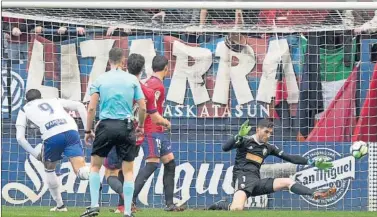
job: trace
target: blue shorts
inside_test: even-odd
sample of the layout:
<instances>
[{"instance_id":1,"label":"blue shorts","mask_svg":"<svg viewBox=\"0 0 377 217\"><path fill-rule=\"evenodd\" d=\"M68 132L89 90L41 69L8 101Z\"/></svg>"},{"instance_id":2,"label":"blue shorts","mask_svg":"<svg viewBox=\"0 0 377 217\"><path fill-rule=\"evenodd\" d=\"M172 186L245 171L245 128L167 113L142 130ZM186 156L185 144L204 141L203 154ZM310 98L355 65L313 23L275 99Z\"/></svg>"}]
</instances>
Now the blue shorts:
<instances>
[{"instance_id":1,"label":"blue shorts","mask_svg":"<svg viewBox=\"0 0 377 217\"><path fill-rule=\"evenodd\" d=\"M43 141L42 156L43 161L53 162L61 160L63 158L62 154L63 155L69 158L80 156L84 156L83 149L78 131L70 130L56 135L49 138Z\"/></svg>"},{"instance_id":2,"label":"blue shorts","mask_svg":"<svg viewBox=\"0 0 377 217\"><path fill-rule=\"evenodd\" d=\"M118 156L116 151L116 147L114 146L110 151L108 155L104 160L104 164L105 168L112 170L121 169L122 167L122 159Z\"/></svg>"},{"instance_id":3,"label":"blue shorts","mask_svg":"<svg viewBox=\"0 0 377 217\"><path fill-rule=\"evenodd\" d=\"M142 144L143 149L145 157L148 158L152 158L157 157L159 158L166 155L171 153L172 151L171 144L169 140L166 135L163 134L165 133L147 133Z\"/></svg>"}]
</instances>

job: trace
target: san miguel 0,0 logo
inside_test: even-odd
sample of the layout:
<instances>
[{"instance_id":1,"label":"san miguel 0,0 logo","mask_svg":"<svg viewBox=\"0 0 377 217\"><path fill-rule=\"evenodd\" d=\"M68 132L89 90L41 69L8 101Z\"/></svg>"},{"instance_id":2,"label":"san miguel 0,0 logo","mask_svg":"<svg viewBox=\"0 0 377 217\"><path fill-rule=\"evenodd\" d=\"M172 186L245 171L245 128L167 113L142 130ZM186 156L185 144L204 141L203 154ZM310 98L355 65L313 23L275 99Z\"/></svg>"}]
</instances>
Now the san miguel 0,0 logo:
<instances>
[{"instance_id":1,"label":"san miguel 0,0 logo","mask_svg":"<svg viewBox=\"0 0 377 217\"><path fill-rule=\"evenodd\" d=\"M303 156L311 159L321 157L333 162L334 167L328 171L320 170L314 167L310 168L301 166L298 167L298 172L294 176L295 181L299 182L307 187L312 188L318 189L336 186L337 192L334 196L323 200L315 200L310 196L301 196L305 201L312 205L324 207L330 206L335 204L344 197L350 187L351 181L355 176L355 159L351 156L343 157L337 152L331 149L323 148L319 148L317 149L311 150L303 155Z\"/></svg>"}]
</instances>

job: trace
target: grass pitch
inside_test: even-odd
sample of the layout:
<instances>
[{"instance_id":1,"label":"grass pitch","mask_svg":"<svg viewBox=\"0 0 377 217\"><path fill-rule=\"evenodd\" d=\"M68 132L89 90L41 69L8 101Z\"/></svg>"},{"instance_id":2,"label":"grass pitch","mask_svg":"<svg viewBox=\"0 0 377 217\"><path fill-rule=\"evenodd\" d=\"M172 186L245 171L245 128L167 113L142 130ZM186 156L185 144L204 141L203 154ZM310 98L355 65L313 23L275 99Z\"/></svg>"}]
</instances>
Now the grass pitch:
<instances>
[{"instance_id":1,"label":"grass pitch","mask_svg":"<svg viewBox=\"0 0 377 217\"><path fill-rule=\"evenodd\" d=\"M187 210L183 212L168 213L160 209L143 209L143 210L135 214L135 217L202 217L299 217L303 216L308 217L377 217L377 212L351 212L319 211L290 211L268 210L252 210L236 212L220 211L191 210ZM69 207L69 211L61 213L53 212L49 212L50 207L12 207L2 206L2 216L5 217L79 217L81 213L85 210L85 208ZM101 209L99 217L120 217L124 215L111 213L109 207L105 207Z\"/></svg>"}]
</instances>

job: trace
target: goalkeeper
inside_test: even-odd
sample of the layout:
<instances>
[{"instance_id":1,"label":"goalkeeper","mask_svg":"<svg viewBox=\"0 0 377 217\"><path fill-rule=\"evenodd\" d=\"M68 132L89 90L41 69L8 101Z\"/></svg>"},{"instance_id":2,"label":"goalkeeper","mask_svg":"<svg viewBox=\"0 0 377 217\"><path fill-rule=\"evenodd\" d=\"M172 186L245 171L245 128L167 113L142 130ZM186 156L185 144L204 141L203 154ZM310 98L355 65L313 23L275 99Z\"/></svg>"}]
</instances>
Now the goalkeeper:
<instances>
[{"instance_id":1,"label":"goalkeeper","mask_svg":"<svg viewBox=\"0 0 377 217\"><path fill-rule=\"evenodd\" d=\"M253 136L247 136L251 128L247 121L242 125L238 134L223 145L222 149L227 152L233 149L237 149L234 168L233 169L233 183L235 192L232 203L222 200L215 203L208 208L210 210L243 210L246 201L248 197L268 194L283 190L288 189L293 193L300 195L307 195L311 196L315 199L322 199L333 196L336 192L336 188L331 188L319 190L310 189L300 184L289 178L270 178L260 179L260 169L266 157L272 155L295 164L314 166L322 170L327 170L333 166L331 162L327 162L322 159L309 159L296 155L289 155L278 148L268 143L270 137L273 131L273 123L267 120L262 120L258 123L256 132Z\"/></svg>"}]
</instances>

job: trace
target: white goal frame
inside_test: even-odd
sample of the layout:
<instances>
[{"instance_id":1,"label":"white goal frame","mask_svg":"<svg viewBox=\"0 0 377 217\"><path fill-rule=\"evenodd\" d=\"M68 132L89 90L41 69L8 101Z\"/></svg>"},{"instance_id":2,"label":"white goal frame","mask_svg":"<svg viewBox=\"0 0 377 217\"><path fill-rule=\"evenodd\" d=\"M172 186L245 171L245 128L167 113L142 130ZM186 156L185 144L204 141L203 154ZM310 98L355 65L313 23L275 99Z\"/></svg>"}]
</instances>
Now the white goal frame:
<instances>
[{"instance_id":1,"label":"white goal frame","mask_svg":"<svg viewBox=\"0 0 377 217\"><path fill-rule=\"evenodd\" d=\"M123 9L121 8L138 9L159 8L163 9L176 8L192 8L199 9L203 8L214 9L228 9L232 8L237 9L287 9L298 10L302 9L321 10L329 9L348 10L377 9L377 2L232 2L228 2L206 1L195 2L187 1L121 1L100 1L96 2L82 1L19 1L9 0L2 2L2 7L7 8L23 7L24 8L98 8L102 8L106 9L111 8L116 8Z\"/></svg>"}]
</instances>

